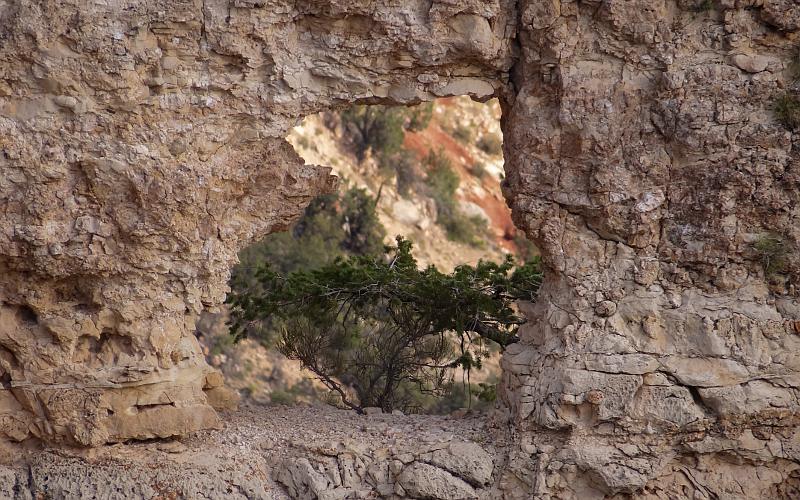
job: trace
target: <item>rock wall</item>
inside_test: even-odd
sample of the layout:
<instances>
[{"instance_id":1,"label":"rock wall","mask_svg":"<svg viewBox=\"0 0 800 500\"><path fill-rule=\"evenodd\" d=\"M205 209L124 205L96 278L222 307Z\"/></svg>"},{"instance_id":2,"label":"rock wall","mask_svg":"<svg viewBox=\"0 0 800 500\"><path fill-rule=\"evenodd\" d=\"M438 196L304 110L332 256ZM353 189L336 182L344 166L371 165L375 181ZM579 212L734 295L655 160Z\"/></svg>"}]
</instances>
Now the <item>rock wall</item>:
<instances>
[{"instance_id":1,"label":"rock wall","mask_svg":"<svg viewBox=\"0 0 800 500\"><path fill-rule=\"evenodd\" d=\"M566 499L638 492L660 498L770 498L798 494L800 450L798 391L800 380L799 224L800 178L797 137L775 119L772 101L794 84L800 27L800 3L787 1L531 1L520 1L520 60L511 76L516 95L506 103L504 124L508 179L506 190L517 221L542 250L549 271L522 343L512 347L504 358L506 397L521 437L515 460L517 489Z\"/></svg>"},{"instance_id":2,"label":"rock wall","mask_svg":"<svg viewBox=\"0 0 800 500\"><path fill-rule=\"evenodd\" d=\"M211 405L227 403L219 374L207 367L192 331L199 312L218 306L224 298L229 270L239 249L267 233L286 228L314 196L334 185L326 168L305 165L283 138L302 116L358 100L408 103L445 95L491 96L506 81L515 16L509 1L430 2L425 0L388 2L377 11L371 1L292 1L206 0L91 3L17 0L0 3L0 226L0 435L20 442L30 437L83 445L181 434L219 424Z\"/></svg>"},{"instance_id":3,"label":"rock wall","mask_svg":"<svg viewBox=\"0 0 800 500\"><path fill-rule=\"evenodd\" d=\"M29 437L85 445L184 433L218 423L210 404L226 402L219 376L205 365L191 331L198 312L219 305L236 251L256 237L286 227L311 197L333 184L324 168L305 166L282 138L300 116L355 101L409 103L444 95L500 96L503 101L508 198L517 221L542 250L548 276L521 342L504 355L504 402L509 411L513 441L497 489L509 498L674 497L793 497L800 482L800 437L797 432L800 355L798 284L798 138L775 119L772 100L794 85L800 26L800 5L790 0L511 0L369 1L365 0L150 2L99 4L13 1L0 4L0 263L0 432L19 442Z\"/></svg>"}]
</instances>

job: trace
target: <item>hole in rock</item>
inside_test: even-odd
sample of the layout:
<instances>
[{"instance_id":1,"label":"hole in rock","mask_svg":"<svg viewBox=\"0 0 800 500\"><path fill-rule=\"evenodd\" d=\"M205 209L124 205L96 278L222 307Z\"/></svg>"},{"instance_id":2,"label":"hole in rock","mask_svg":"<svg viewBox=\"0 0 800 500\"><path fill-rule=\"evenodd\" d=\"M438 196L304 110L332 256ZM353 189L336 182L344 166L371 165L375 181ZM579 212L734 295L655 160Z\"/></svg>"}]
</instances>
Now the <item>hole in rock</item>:
<instances>
[{"instance_id":1,"label":"hole in rock","mask_svg":"<svg viewBox=\"0 0 800 500\"><path fill-rule=\"evenodd\" d=\"M30 306L22 305L18 307L18 316L22 322L26 323L30 325L38 325L38 315Z\"/></svg>"},{"instance_id":2,"label":"hole in rock","mask_svg":"<svg viewBox=\"0 0 800 500\"><path fill-rule=\"evenodd\" d=\"M243 250L231 279L231 312L203 316L197 331L211 364L223 370L227 384L251 401L271 403L320 402L361 411L366 407L379 407L383 410L439 414L470 409L478 411L492 407L500 377L499 359L503 346L514 342L521 316L515 299L534 296L539 280L537 252L514 226L500 187L504 173L499 103L495 100L482 104L460 96L411 107L353 105L345 110L308 116L287 138L308 164L329 165L340 179L338 191L315 198L300 219L285 232L275 233ZM236 344L225 321L233 322L232 333L248 337Z\"/></svg>"}]
</instances>

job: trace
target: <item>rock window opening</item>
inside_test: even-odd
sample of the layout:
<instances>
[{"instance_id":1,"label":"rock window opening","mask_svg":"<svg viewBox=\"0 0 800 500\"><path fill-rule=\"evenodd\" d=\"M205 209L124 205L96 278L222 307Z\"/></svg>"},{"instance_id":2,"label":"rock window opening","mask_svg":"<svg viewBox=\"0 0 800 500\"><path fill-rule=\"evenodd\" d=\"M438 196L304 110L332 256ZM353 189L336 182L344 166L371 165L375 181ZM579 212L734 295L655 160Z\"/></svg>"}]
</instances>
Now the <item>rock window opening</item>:
<instances>
[{"instance_id":1,"label":"rock window opening","mask_svg":"<svg viewBox=\"0 0 800 500\"><path fill-rule=\"evenodd\" d=\"M480 103L461 96L407 107L356 104L344 110L308 116L290 133L288 140L307 164L329 166L340 181L335 191L316 198L298 221L286 231L272 234L240 252L240 262L231 274L232 295L263 288L256 275L266 262L277 275L286 276L295 271L319 268L341 258L384 254L387 261L393 258L384 246L398 245L398 235L414 244L411 252L420 270L434 265L445 276L462 264L474 266L482 261L502 264L510 254L518 267L536 259L537 251L515 227L500 187L505 175L498 100ZM197 330L211 365L222 369L227 381L244 399L259 403L323 402L343 407L381 406L383 410L440 414L493 408L500 376L500 345L488 334L464 355L460 337L450 333L437 339L429 338L412 350L430 366L452 365L452 369L432 369L391 386L380 375L334 365L338 363L370 365L359 352L357 361L326 356L315 374L302 367L303 353L291 352L288 360L284 333L299 326L268 320L247 324L247 338L237 344L229 331L229 313L203 316ZM320 373L335 372L336 389ZM354 345L336 345L343 352L354 349ZM372 382L381 390L364 388ZM484 326L474 328L487 332Z\"/></svg>"}]
</instances>

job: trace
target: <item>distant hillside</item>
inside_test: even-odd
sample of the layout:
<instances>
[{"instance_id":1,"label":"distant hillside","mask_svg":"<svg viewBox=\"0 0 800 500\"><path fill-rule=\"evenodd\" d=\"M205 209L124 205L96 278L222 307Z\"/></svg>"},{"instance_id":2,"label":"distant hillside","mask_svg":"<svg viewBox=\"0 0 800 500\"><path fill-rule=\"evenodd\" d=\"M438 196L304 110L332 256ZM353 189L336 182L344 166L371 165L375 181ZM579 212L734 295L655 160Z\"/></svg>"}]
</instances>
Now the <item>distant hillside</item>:
<instances>
[{"instance_id":1,"label":"distant hillside","mask_svg":"<svg viewBox=\"0 0 800 500\"><path fill-rule=\"evenodd\" d=\"M415 242L417 256L421 265L433 264L448 270L460 263L475 263L480 259L501 260L505 253L518 251L514 242L516 234L509 209L499 189L503 174L502 137L499 124L500 106L495 100L483 104L461 97L436 100L429 126L421 132L406 132L404 147L416 159L421 176L425 175L424 158L432 151L442 151L450 161L461 182L457 193L461 208L466 214L486 219L489 233L485 239L486 245L480 248L449 240L442 228L436 224L436 208L431 199L413 191L407 199L401 196L392 182L386 179L375 159L369 155L360 163L347 141L346 134L333 116L318 115L307 117L287 138L308 164L329 165L343 179L376 195L380 189L379 214L391 240L399 233Z\"/></svg>"},{"instance_id":2,"label":"distant hillside","mask_svg":"<svg viewBox=\"0 0 800 500\"><path fill-rule=\"evenodd\" d=\"M339 115L331 113L308 116L287 138L307 163L330 166L341 179L340 191L346 186L361 187L378 200L377 211L380 220L387 230L386 243L393 243L395 235L403 235L415 243L415 255L421 266L432 264L447 272L460 263L475 264L479 259L501 261L507 253L518 253L529 248L518 248L515 228L500 188L503 176L502 136L499 124L500 108L495 100L482 105L467 98L449 98L436 101L427 127L418 131L407 131L402 144L403 154L409 159L418 185L401 196L393 174L369 150L360 161L349 132L343 125ZM245 397L256 401L284 403L317 401L325 398L326 390L296 363L252 340L232 345L224 323L226 315L205 316L198 327L208 351L210 363L222 369L229 385ZM479 245L451 240L442 226L437 223L437 206L424 185L430 168L426 160L432 152L446 157L458 178L457 207L466 217L479 217L485 220L485 231L481 231ZM483 369L470 373L472 384L496 382L500 370L496 356L486 361ZM455 380L466 381L465 374L458 373Z\"/></svg>"}]
</instances>

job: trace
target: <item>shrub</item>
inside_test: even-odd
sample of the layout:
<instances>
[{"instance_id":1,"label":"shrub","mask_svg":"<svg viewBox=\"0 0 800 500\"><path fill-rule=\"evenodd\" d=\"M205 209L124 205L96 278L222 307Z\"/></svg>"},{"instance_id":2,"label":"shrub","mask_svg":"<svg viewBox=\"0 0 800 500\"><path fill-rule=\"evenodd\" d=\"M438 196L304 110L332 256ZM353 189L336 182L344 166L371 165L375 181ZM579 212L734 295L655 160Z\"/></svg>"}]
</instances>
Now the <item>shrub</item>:
<instances>
[{"instance_id":1,"label":"shrub","mask_svg":"<svg viewBox=\"0 0 800 500\"><path fill-rule=\"evenodd\" d=\"M773 110L778 120L789 130L794 131L800 127L800 99L790 91L777 97L773 102Z\"/></svg>"},{"instance_id":2,"label":"shrub","mask_svg":"<svg viewBox=\"0 0 800 500\"><path fill-rule=\"evenodd\" d=\"M427 184L431 187L435 194L441 195L442 199L454 199L458 188L460 184L460 180L456 172L453 170L451 162L442 149L437 151L431 150L423 161L427 167Z\"/></svg>"},{"instance_id":3,"label":"shrub","mask_svg":"<svg viewBox=\"0 0 800 500\"><path fill-rule=\"evenodd\" d=\"M758 240L754 243L754 247L761 259L765 273L769 276L782 273L786 271L787 263L787 250L783 238L776 234L768 233L760 236Z\"/></svg>"},{"instance_id":4,"label":"shrub","mask_svg":"<svg viewBox=\"0 0 800 500\"><path fill-rule=\"evenodd\" d=\"M474 177L475 176L478 180L484 178L487 173L486 167L482 162L477 162L472 165L470 171Z\"/></svg>"},{"instance_id":5,"label":"shrub","mask_svg":"<svg viewBox=\"0 0 800 500\"><path fill-rule=\"evenodd\" d=\"M534 259L539 259L539 251L533 242L529 240L521 230L519 230L514 234L513 241L517 249L517 254L521 261L528 262Z\"/></svg>"},{"instance_id":6,"label":"shrub","mask_svg":"<svg viewBox=\"0 0 800 500\"><path fill-rule=\"evenodd\" d=\"M290 273L297 270L319 267L347 255L374 255L383 253L383 242L386 232L379 220L375 206L376 200L363 189L351 188L340 194L336 193L323 195L313 200L300 219L290 231L271 234L259 242L243 250L239 255L240 263L233 269L230 284L233 293L256 292L260 285L255 276L255 270L267 263L279 273ZM252 325L247 334L267 346L273 345L278 335L274 325L267 322Z\"/></svg>"},{"instance_id":7,"label":"shrub","mask_svg":"<svg viewBox=\"0 0 800 500\"><path fill-rule=\"evenodd\" d=\"M340 398L344 405L360 412L367 406L379 406L385 411L412 406L420 394L441 394L447 390L450 370L457 367L467 370L480 367L484 341L490 340L504 346L516 341L516 331L525 320L517 315L512 305L515 300L534 300L541 278L538 267L529 263L516 268L511 257L501 264L480 261L476 266L459 265L450 275L442 273L432 266L420 271L411 252L412 244L398 236L397 247L387 247L385 256L357 256L338 260L319 268L282 275L263 265L257 273L258 287L231 295L234 335L244 331L253 323L270 321L280 325L281 337L279 348L288 358L298 360Z\"/></svg>"},{"instance_id":8,"label":"shrub","mask_svg":"<svg viewBox=\"0 0 800 500\"><path fill-rule=\"evenodd\" d=\"M367 151L371 149L377 157L390 156L401 149L404 138L404 117L398 108L375 105L370 106L362 105L355 105L343 112L341 118L344 128L353 139L356 149L356 156L362 161Z\"/></svg>"},{"instance_id":9,"label":"shrub","mask_svg":"<svg viewBox=\"0 0 800 500\"><path fill-rule=\"evenodd\" d=\"M441 151L430 151L425 160L428 170L428 176L426 180L429 189L429 193L436 203L437 217L437 223L443 227L449 239L478 247L483 244L482 236L486 231L486 223L480 216L468 217L462 213L458 205L456 194L460 180L447 156Z\"/></svg>"},{"instance_id":10,"label":"shrub","mask_svg":"<svg viewBox=\"0 0 800 500\"><path fill-rule=\"evenodd\" d=\"M396 184L398 193L404 197L408 197L413 189L420 181L420 175L414 158L408 153L402 152L395 156L392 163L396 177Z\"/></svg>"},{"instance_id":11,"label":"shrub","mask_svg":"<svg viewBox=\"0 0 800 500\"><path fill-rule=\"evenodd\" d=\"M453 137L463 144L468 144L472 142L473 138L473 132L471 128L467 125L463 124L458 124L452 131Z\"/></svg>"},{"instance_id":12,"label":"shrub","mask_svg":"<svg viewBox=\"0 0 800 500\"><path fill-rule=\"evenodd\" d=\"M410 108L392 107L377 105L354 105L341 113L341 120L345 130L353 140L359 160L363 160L367 150L371 149L380 162L390 158L401 150L405 136L406 130L415 131L424 130L430 123L433 111L433 104L429 103Z\"/></svg>"},{"instance_id":13,"label":"shrub","mask_svg":"<svg viewBox=\"0 0 800 500\"><path fill-rule=\"evenodd\" d=\"M793 82L797 82L800 78L800 53L797 53L791 60L788 65L788 69L790 77Z\"/></svg>"},{"instance_id":14,"label":"shrub","mask_svg":"<svg viewBox=\"0 0 800 500\"><path fill-rule=\"evenodd\" d=\"M414 132L419 132L426 129L429 125L433 115L434 104L431 102L405 109L405 114L407 118L406 130Z\"/></svg>"},{"instance_id":15,"label":"shrub","mask_svg":"<svg viewBox=\"0 0 800 500\"><path fill-rule=\"evenodd\" d=\"M496 134L485 134L477 141L477 147L490 156L498 156L502 155L502 139Z\"/></svg>"},{"instance_id":16,"label":"shrub","mask_svg":"<svg viewBox=\"0 0 800 500\"><path fill-rule=\"evenodd\" d=\"M368 194L364 189L352 188L345 192L340 201L339 214L344 232L340 245L341 250L347 255L375 255L381 253L383 249L383 240L386 235L386 231L379 219L376 209L377 200Z\"/></svg>"},{"instance_id":17,"label":"shrub","mask_svg":"<svg viewBox=\"0 0 800 500\"><path fill-rule=\"evenodd\" d=\"M692 11L698 13L707 12L712 10L714 6L714 0L695 0L695 4L691 8Z\"/></svg>"},{"instance_id":18,"label":"shrub","mask_svg":"<svg viewBox=\"0 0 800 500\"><path fill-rule=\"evenodd\" d=\"M269 394L271 402L275 404L290 405L296 402L297 398L296 394L279 389L276 389Z\"/></svg>"}]
</instances>

